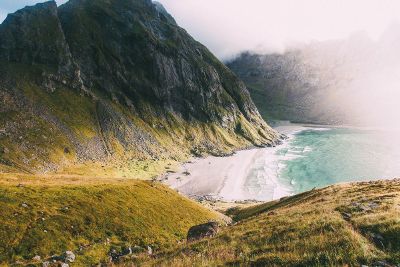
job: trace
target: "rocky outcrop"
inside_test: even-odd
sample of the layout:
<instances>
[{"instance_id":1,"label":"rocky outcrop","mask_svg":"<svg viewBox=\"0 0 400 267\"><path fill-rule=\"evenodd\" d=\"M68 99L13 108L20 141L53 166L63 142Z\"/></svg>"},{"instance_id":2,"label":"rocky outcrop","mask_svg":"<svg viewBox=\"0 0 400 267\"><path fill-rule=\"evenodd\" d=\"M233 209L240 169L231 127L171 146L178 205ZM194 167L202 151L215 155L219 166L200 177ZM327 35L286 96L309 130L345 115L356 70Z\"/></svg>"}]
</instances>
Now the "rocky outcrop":
<instances>
[{"instance_id":1,"label":"rocky outcrop","mask_svg":"<svg viewBox=\"0 0 400 267\"><path fill-rule=\"evenodd\" d=\"M207 237L211 237L215 236L218 232L219 230L219 226L217 222L208 222L208 223L197 225L190 228L187 235L187 240L190 241L194 241L202 239Z\"/></svg>"}]
</instances>

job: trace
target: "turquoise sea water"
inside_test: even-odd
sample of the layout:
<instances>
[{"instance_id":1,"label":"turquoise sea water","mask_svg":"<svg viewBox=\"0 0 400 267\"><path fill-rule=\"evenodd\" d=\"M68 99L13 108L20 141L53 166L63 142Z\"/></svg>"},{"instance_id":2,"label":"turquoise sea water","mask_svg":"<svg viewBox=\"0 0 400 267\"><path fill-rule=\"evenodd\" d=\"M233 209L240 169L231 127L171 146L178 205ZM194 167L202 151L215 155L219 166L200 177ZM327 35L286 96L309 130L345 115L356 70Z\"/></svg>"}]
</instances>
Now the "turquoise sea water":
<instances>
[{"instance_id":1,"label":"turquoise sea water","mask_svg":"<svg viewBox=\"0 0 400 267\"><path fill-rule=\"evenodd\" d=\"M354 181L360 181L380 179L388 179L400 177L400 150L399 133L386 131L351 129L347 128L317 129L310 128L294 135L282 148L278 150L280 168L278 179L285 187L290 188L293 193L297 193L309 190L315 187L321 187L336 183Z\"/></svg>"}]
</instances>

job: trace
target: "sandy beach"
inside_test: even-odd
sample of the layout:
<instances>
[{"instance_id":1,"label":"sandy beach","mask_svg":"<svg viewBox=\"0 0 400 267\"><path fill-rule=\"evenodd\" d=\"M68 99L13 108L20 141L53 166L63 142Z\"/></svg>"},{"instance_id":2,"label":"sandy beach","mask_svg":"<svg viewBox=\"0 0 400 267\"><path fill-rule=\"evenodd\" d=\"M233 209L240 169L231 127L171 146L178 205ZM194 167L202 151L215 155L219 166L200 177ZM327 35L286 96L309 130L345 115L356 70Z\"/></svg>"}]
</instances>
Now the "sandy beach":
<instances>
[{"instance_id":1,"label":"sandy beach","mask_svg":"<svg viewBox=\"0 0 400 267\"><path fill-rule=\"evenodd\" d=\"M293 136L297 132L307 129L305 126L289 124L283 125L274 128L280 132L286 134L289 138L281 146L266 148L256 148L239 151L232 156L224 157L217 157L211 156L204 158L197 158L193 159L188 163L183 164L177 173L170 173L164 181L167 185L192 198L198 198L206 196L211 199L227 201L255 200L260 201L266 201L280 198L291 194L291 190L278 182L278 173L283 166L280 162L285 155L277 155L277 151L285 146Z\"/></svg>"}]
</instances>

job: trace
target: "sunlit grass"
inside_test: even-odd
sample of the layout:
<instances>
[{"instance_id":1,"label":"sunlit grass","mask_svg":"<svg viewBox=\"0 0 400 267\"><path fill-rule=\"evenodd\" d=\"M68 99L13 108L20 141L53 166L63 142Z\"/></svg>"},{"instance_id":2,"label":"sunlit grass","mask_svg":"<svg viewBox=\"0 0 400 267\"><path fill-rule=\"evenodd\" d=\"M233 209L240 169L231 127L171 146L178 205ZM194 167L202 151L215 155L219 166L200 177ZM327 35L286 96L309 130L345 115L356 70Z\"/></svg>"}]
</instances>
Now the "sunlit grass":
<instances>
[{"instance_id":1,"label":"sunlit grass","mask_svg":"<svg viewBox=\"0 0 400 267\"><path fill-rule=\"evenodd\" d=\"M125 181L102 184L98 183L76 184L47 184L43 181L30 183L26 178L23 186L10 182L0 184L0 218L1 222L0 233L0 262L9 263L18 261L29 262L36 254L45 259L55 254L59 255L67 250L73 250L77 255L77 261L82 267L101 262L108 262L108 253L111 246L119 248L123 246L140 246L145 248L150 245L155 252L173 246L186 237L186 233L191 226L213 219L219 219L220 215L204 208L194 202L183 197L164 186L156 183L139 181Z\"/></svg>"},{"instance_id":2,"label":"sunlit grass","mask_svg":"<svg viewBox=\"0 0 400 267\"><path fill-rule=\"evenodd\" d=\"M356 266L363 264L369 265L377 261L385 261L392 264L399 264L400 213L399 209L400 191L400 180L330 186L324 189L311 191L281 200L230 212L239 222L232 226L224 228L215 238L203 240L196 243L187 244L165 254L160 258L148 264L155 265L186 266L250 265L259 266ZM373 209L363 211L347 209L361 203L367 205L373 202L379 203ZM371 233L382 236L382 246L371 237ZM350 215L350 219L344 219L344 209Z\"/></svg>"}]
</instances>

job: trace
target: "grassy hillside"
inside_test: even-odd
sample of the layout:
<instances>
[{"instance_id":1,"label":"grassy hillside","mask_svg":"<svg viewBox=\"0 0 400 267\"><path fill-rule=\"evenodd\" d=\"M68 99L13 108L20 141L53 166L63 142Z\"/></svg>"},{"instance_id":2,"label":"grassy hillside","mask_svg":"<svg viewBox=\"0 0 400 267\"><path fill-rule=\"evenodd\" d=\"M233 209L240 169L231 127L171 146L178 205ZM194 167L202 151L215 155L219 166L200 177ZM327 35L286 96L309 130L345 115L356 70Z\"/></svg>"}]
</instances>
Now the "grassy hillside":
<instances>
[{"instance_id":1,"label":"grassy hillside","mask_svg":"<svg viewBox=\"0 0 400 267\"><path fill-rule=\"evenodd\" d=\"M213 219L220 219L221 215L206 209L160 184L141 181L111 181L101 182L97 179L86 179L61 177L52 179L48 177L18 177L8 176L3 178L0 184L0 218L1 222L0 233L0 263L36 263L31 259L38 254L44 260L53 255L59 255L68 250L72 250L76 254L77 259L72 266L87 266L96 264L100 262L109 262L108 255L112 247L121 252L122 247L136 247L136 257L147 253L147 246L151 247L154 252L172 247L185 238L189 227Z\"/></svg>"},{"instance_id":2,"label":"grassy hillside","mask_svg":"<svg viewBox=\"0 0 400 267\"><path fill-rule=\"evenodd\" d=\"M235 266L247 265L258 266L359 266L363 264L371 266L392 266L400 264L400 180L368 182L338 185L331 186L320 190L315 190L280 200L239 210L233 210L229 212L238 222L231 226L224 228L216 237L185 245L168 253L164 253L148 265L180 266L218 266L222 265Z\"/></svg>"},{"instance_id":3,"label":"grassy hillside","mask_svg":"<svg viewBox=\"0 0 400 267\"><path fill-rule=\"evenodd\" d=\"M188 158L192 154L200 154L209 153L219 155L229 153L234 149L253 145L243 136L254 136L258 135L244 118L238 127L242 136L215 123L187 122L172 114L167 118L161 118L149 111L146 117L147 122L131 114L128 109L118 106L107 100L95 100L91 97L79 94L79 92L62 87L52 93L44 91L34 83L24 82L21 76L21 82L13 86L13 91L0 91L0 100L4 105L0 110L0 170L4 172L45 173L57 171L70 174L121 177L150 178L166 171L169 164L175 164ZM100 172L98 166L103 166Z\"/></svg>"}]
</instances>

